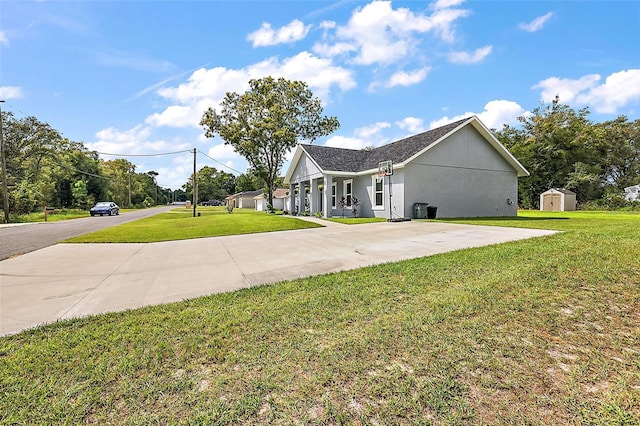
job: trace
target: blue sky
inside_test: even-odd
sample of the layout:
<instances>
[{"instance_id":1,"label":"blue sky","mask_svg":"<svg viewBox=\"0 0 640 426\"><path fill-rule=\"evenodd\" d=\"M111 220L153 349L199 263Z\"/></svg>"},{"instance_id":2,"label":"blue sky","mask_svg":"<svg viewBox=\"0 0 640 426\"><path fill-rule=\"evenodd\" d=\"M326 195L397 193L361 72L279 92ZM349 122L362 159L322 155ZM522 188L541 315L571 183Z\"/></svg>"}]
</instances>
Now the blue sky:
<instances>
[{"instance_id":1,"label":"blue sky","mask_svg":"<svg viewBox=\"0 0 640 426\"><path fill-rule=\"evenodd\" d=\"M52 125L71 140L81 141L97 152L124 154L152 154L197 149L237 171L245 172L248 164L218 138L207 140L198 124L206 107L217 107L227 91L244 92L250 79L269 75L305 81L324 104L326 114L337 116L342 128L314 143L355 148L378 146L475 113L491 129L517 123L515 119L559 94L562 102L576 108L589 107L594 121L604 121L622 114L632 119L640 118L640 1L333 1L12 1L0 0L0 98L6 101L1 107L19 117L31 115ZM157 170L159 184L176 189L186 182L193 169L193 155L186 153L177 156L125 157L137 165L137 172ZM199 154L198 168L207 165L231 171Z\"/></svg>"}]
</instances>

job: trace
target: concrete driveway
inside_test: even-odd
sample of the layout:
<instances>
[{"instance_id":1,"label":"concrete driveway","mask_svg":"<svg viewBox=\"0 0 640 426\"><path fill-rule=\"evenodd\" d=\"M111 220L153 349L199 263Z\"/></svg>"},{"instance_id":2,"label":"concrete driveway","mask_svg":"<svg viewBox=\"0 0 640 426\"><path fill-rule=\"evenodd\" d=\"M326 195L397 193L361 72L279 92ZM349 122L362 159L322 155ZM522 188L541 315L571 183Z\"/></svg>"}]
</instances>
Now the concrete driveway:
<instances>
[{"instance_id":1,"label":"concrete driveway","mask_svg":"<svg viewBox=\"0 0 640 426\"><path fill-rule=\"evenodd\" d=\"M5 335L57 320L176 301L253 286L406 259L421 257L464 248L476 247L553 234L555 231L465 225L431 222L378 223L355 225L345 225L321 221L327 227L300 230L155 243L125 244L59 244L0 262L0 335Z\"/></svg>"}]
</instances>

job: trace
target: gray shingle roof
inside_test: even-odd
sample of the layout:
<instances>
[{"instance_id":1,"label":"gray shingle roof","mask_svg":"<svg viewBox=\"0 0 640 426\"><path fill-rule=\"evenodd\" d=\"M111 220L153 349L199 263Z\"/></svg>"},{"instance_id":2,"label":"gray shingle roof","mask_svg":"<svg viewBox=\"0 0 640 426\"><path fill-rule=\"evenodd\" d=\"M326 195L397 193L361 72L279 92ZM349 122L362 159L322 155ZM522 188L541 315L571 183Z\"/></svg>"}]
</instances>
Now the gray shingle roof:
<instances>
[{"instance_id":1,"label":"gray shingle roof","mask_svg":"<svg viewBox=\"0 0 640 426\"><path fill-rule=\"evenodd\" d=\"M377 168L379 162L390 160L395 164L403 162L438 140L470 118L465 118L438 128L422 133L369 150L357 150L305 144L300 144L304 149L314 160L323 171L330 171L357 172Z\"/></svg>"}]
</instances>

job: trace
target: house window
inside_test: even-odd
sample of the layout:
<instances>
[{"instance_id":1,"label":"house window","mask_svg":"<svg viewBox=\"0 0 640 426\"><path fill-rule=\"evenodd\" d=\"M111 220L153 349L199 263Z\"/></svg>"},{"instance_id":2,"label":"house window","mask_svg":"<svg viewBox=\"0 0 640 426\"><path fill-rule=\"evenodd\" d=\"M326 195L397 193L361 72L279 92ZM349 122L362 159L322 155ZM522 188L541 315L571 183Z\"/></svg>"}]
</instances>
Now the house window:
<instances>
[{"instance_id":1,"label":"house window","mask_svg":"<svg viewBox=\"0 0 640 426\"><path fill-rule=\"evenodd\" d=\"M372 190L373 208L384 208L384 177L372 176Z\"/></svg>"},{"instance_id":2,"label":"house window","mask_svg":"<svg viewBox=\"0 0 640 426\"><path fill-rule=\"evenodd\" d=\"M353 181L351 180L347 180L343 182L343 195L345 198L347 207L351 207L352 203L352 193Z\"/></svg>"},{"instance_id":3,"label":"house window","mask_svg":"<svg viewBox=\"0 0 640 426\"><path fill-rule=\"evenodd\" d=\"M336 209L337 207L337 183L333 183L331 189L331 205L333 209Z\"/></svg>"}]
</instances>

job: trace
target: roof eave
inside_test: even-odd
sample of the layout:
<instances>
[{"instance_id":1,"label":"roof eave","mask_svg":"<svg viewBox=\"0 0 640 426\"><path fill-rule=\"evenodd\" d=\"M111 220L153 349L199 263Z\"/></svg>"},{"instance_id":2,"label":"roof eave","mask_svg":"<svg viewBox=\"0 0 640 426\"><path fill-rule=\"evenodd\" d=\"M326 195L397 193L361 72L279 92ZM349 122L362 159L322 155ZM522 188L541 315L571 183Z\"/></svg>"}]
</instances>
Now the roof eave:
<instances>
[{"instance_id":1,"label":"roof eave","mask_svg":"<svg viewBox=\"0 0 640 426\"><path fill-rule=\"evenodd\" d=\"M464 125L471 123L475 129L485 137L485 138L502 156L516 171L518 177L523 177L530 176L530 174L522 164L504 147L490 130L474 115L472 118L463 124Z\"/></svg>"}]
</instances>

